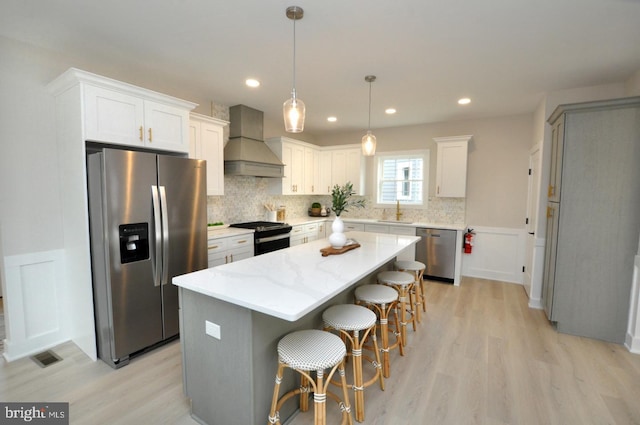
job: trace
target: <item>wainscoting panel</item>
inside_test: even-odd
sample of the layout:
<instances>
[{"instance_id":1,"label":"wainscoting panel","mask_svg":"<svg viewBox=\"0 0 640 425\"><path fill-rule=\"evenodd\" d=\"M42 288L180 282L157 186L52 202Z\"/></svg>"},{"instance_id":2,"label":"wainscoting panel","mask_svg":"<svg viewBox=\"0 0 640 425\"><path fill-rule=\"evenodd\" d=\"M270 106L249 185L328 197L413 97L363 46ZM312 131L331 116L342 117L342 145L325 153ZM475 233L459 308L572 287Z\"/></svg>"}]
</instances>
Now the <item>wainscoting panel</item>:
<instances>
[{"instance_id":1,"label":"wainscoting panel","mask_svg":"<svg viewBox=\"0 0 640 425\"><path fill-rule=\"evenodd\" d=\"M6 336L4 357L9 361L28 356L44 350L70 339L67 320L68 304L64 275L64 252L60 250L50 251L5 257L6 293L4 299Z\"/></svg>"},{"instance_id":2,"label":"wainscoting panel","mask_svg":"<svg viewBox=\"0 0 640 425\"><path fill-rule=\"evenodd\" d=\"M523 283L523 275L522 268L525 264L526 238L526 229L482 227L469 226L475 234L473 252L469 254L462 254L462 275L466 276L490 279L521 284Z\"/></svg>"}]
</instances>

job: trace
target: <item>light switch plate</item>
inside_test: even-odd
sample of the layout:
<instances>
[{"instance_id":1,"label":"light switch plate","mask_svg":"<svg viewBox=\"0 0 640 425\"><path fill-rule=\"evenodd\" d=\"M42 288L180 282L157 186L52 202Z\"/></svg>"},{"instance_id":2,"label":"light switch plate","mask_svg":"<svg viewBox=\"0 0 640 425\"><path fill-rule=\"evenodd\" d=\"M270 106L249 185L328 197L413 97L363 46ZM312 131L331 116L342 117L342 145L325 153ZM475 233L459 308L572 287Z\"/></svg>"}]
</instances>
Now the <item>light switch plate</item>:
<instances>
[{"instance_id":1,"label":"light switch plate","mask_svg":"<svg viewBox=\"0 0 640 425\"><path fill-rule=\"evenodd\" d=\"M220 326L217 324L207 321L205 321L205 330L206 334L210 336L220 340L221 338L221 333Z\"/></svg>"}]
</instances>

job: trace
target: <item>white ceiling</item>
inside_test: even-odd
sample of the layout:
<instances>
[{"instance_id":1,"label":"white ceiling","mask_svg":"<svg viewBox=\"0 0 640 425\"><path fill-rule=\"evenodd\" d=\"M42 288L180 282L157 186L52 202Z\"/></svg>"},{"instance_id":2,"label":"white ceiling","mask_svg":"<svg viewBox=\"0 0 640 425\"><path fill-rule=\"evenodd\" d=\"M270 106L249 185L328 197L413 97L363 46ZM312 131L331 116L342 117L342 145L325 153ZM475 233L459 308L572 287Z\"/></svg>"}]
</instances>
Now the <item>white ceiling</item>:
<instances>
[{"instance_id":1,"label":"white ceiling","mask_svg":"<svg viewBox=\"0 0 640 425\"><path fill-rule=\"evenodd\" d=\"M366 129L368 117L368 86L363 77L369 73L378 76L372 87L372 128L376 128L532 112L546 91L622 82L640 69L640 0L409 0L155 0L2 0L0 7L0 35L112 67L126 67L132 74L153 71L153 77L223 105L245 104L264 111L267 119L280 119L282 104L290 95L292 85L293 23L285 15L286 6L296 5L303 8L306 16L296 23L297 61L297 93L307 106L306 132L320 136L324 131ZM261 88L249 89L243 85L247 76L262 80ZM458 97L469 96L473 102L464 108L456 104ZM399 112L393 116L384 115L384 108L392 106ZM325 120L330 114L339 117L333 125Z\"/></svg>"}]
</instances>

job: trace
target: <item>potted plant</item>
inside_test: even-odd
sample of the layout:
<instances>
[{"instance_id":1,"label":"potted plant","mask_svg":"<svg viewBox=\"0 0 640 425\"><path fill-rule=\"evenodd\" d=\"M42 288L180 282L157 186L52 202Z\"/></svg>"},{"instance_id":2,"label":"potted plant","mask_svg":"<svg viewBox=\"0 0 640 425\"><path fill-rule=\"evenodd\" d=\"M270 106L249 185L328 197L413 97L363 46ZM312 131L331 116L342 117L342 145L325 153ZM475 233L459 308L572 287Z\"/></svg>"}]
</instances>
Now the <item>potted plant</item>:
<instances>
[{"instance_id":1,"label":"potted plant","mask_svg":"<svg viewBox=\"0 0 640 425\"><path fill-rule=\"evenodd\" d=\"M346 237L343 232L344 230L344 224L340 216L344 212L348 212L348 208L354 207L361 208L365 206L365 199L360 199L356 200L351 198L355 193L351 182L347 182L344 186L335 185L332 190L332 208L336 215L336 217L332 225L332 233L329 238L332 247L337 248L342 248L346 242Z\"/></svg>"},{"instance_id":2,"label":"potted plant","mask_svg":"<svg viewBox=\"0 0 640 425\"><path fill-rule=\"evenodd\" d=\"M321 210L321 204L317 202L313 202L311 208L311 215L314 216L320 216Z\"/></svg>"}]
</instances>

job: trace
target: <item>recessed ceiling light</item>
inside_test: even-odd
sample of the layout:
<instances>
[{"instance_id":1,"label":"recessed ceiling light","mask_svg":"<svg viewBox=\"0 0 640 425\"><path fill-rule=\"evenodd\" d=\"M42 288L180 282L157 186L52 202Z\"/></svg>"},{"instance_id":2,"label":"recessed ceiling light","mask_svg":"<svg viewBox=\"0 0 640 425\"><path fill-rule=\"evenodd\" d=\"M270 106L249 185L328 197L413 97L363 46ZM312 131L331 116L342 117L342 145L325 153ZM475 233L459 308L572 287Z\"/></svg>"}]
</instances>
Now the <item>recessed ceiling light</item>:
<instances>
[{"instance_id":1,"label":"recessed ceiling light","mask_svg":"<svg viewBox=\"0 0 640 425\"><path fill-rule=\"evenodd\" d=\"M387 108L385 111L386 114L395 114L397 112L395 108Z\"/></svg>"},{"instance_id":2,"label":"recessed ceiling light","mask_svg":"<svg viewBox=\"0 0 640 425\"><path fill-rule=\"evenodd\" d=\"M470 103L471 101L471 99L469 98L462 98L458 100L458 104L462 105L466 105Z\"/></svg>"},{"instance_id":3,"label":"recessed ceiling light","mask_svg":"<svg viewBox=\"0 0 640 425\"><path fill-rule=\"evenodd\" d=\"M259 81L255 79L250 78L245 81L245 84L249 87L255 88L260 86L260 82Z\"/></svg>"},{"instance_id":4,"label":"recessed ceiling light","mask_svg":"<svg viewBox=\"0 0 640 425\"><path fill-rule=\"evenodd\" d=\"M327 118L327 121L330 122L335 122L337 121L337 117L333 116L331 116Z\"/></svg>"}]
</instances>

